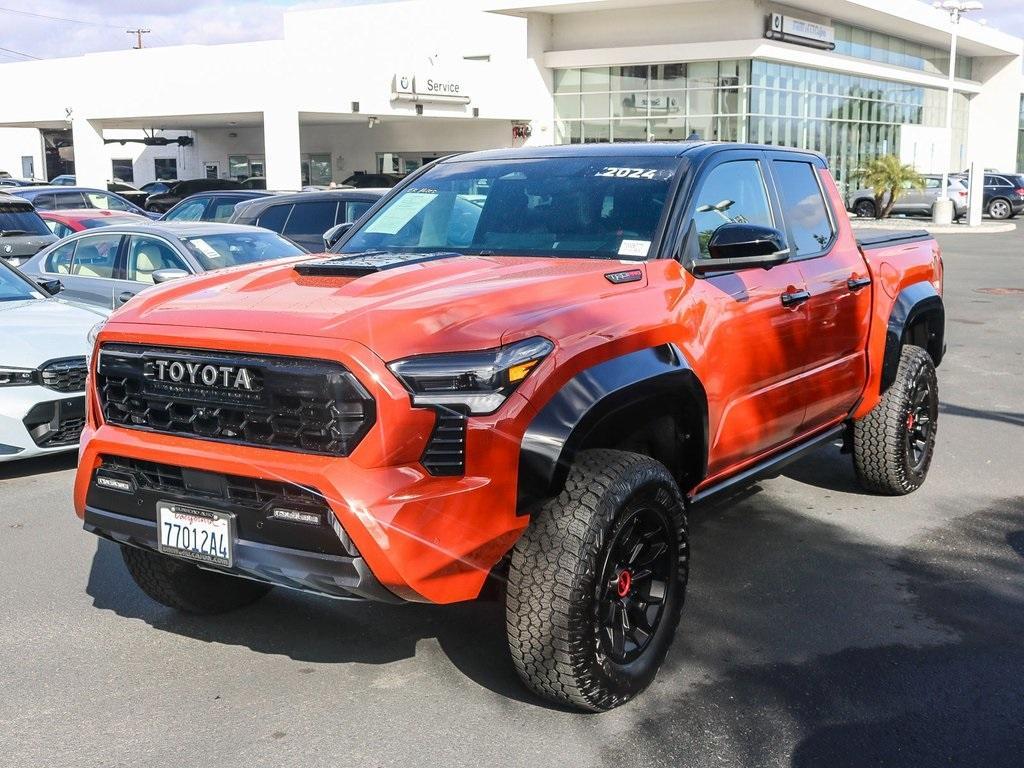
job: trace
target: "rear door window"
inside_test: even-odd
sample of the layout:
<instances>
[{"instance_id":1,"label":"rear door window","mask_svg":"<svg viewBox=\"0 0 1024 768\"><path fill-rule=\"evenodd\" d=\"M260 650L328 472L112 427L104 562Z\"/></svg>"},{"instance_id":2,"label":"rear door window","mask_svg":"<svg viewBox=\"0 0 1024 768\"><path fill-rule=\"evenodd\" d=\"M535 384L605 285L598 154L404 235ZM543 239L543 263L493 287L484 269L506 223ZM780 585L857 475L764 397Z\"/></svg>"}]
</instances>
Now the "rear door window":
<instances>
[{"instance_id":1,"label":"rear door window","mask_svg":"<svg viewBox=\"0 0 1024 768\"><path fill-rule=\"evenodd\" d=\"M214 197L207 215L208 220L220 222L227 222L233 214L236 204L248 198L232 196L228 197Z\"/></svg>"},{"instance_id":2,"label":"rear door window","mask_svg":"<svg viewBox=\"0 0 1024 768\"><path fill-rule=\"evenodd\" d=\"M792 235L795 257L808 256L824 252L831 244L836 233L813 165L805 162L775 160L773 166L784 213Z\"/></svg>"},{"instance_id":3,"label":"rear door window","mask_svg":"<svg viewBox=\"0 0 1024 768\"><path fill-rule=\"evenodd\" d=\"M78 240L71 267L70 274L74 276L105 278L109 279L114 277L118 251L122 236L118 234L97 234L83 237Z\"/></svg>"},{"instance_id":4,"label":"rear door window","mask_svg":"<svg viewBox=\"0 0 1024 768\"><path fill-rule=\"evenodd\" d=\"M269 207L257 217L257 225L279 233L283 231L284 227L292 208L292 204L282 204Z\"/></svg>"},{"instance_id":5,"label":"rear door window","mask_svg":"<svg viewBox=\"0 0 1024 768\"><path fill-rule=\"evenodd\" d=\"M85 200L80 192L61 192L54 195L54 209L58 210L77 209L92 207Z\"/></svg>"},{"instance_id":6,"label":"rear door window","mask_svg":"<svg viewBox=\"0 0 1024 768\"><path fill-rule=\"evenodd\" d=\"M349 223L357 220L372 207L373 202L363 201L350 201L339 207L339 214L343 212L343 216L339 215L337 223Z\"/></svg>"},{"instance_id":7,"label":"rear door window","mask_svg":"<svg viewBox=\"0 0 1024 768\"><path fill-rule=\"evenodd\" d=\"M295 203L294 208L285 226L283 234L287 235L321 235L334 226L338 205L337 201L317 201L305 203Z\"/></svg>"},{"instance_id":8,"label":"rear door window","mask_svg":"<svg viewBox=\"0 0 1024 768\"><path fill-rule=\"evenodd\" d=\"M200 197L188 200L182 204L166 216L164 220L185 221L198 221L202 219L209 201L209 197Z\"/></svg>"}]
</instances>

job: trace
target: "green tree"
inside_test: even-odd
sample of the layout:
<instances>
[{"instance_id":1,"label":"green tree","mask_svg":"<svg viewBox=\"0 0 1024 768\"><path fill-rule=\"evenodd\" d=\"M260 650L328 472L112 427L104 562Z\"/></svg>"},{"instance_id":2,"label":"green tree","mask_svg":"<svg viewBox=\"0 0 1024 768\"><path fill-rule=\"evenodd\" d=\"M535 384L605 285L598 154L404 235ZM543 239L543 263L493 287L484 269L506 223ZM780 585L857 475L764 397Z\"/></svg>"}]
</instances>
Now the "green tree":
<instances>
[{"instance_id":1,"label":"green tree","mask_svg":"<svg viewBox=\"0 0 1024 768\"><path fill-rule=\"evenodd\" d=\"M913 166L901 162L898 156L890 154L874 158L853 173L854 177L862 179L864 186L873 189L876 215L878 219L887 218L901 195L909 188L922 188L925 182Z\"/></svg>"}]
</instances>

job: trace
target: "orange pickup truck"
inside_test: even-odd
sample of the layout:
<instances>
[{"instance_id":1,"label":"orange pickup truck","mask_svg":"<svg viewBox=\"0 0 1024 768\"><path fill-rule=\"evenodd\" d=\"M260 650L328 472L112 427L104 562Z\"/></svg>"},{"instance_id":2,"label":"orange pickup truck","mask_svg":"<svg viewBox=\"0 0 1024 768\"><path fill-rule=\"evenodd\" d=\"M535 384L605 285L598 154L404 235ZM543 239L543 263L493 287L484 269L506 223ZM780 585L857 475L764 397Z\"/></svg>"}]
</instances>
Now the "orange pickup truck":
<instances>
[{"instance_id":1,"label":"orange pickup truck","mask_svg":"<svg viewBox=\"0 0 1024 768\"><path fill-rule=\"evenodd\" d=\"M687 142L671 144L565 146L475 153L439 160L407 178L340 237L330 253L218 272L149 289L94 329L86 426L75 489L75 507L87 530L119 543L133 579L153 599L186 612L213 613L243 607L276 585L342 598L447 603L478 598L490 579L504 586L510 655L523 681L541 696L590 711L614 708L643 690L655 676L679 624L689 568L687 507L778 468L811 448L842 441L866 490L884 494L911 493L925 480L935 443L938 396L935 370L944 352L942 265L938 245L924 232L856 239L825 161L818 154L763 146Z\"/></svg>"}]
</instances>

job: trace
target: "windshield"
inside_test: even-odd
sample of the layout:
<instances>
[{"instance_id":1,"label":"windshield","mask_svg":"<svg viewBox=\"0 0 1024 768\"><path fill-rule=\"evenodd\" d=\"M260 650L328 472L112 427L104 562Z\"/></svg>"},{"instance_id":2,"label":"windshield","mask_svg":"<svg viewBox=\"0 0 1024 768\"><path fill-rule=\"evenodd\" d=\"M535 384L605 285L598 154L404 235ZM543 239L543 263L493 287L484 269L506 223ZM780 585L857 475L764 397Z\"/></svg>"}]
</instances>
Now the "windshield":
<instances>
[{"instance_id":1,"label":"windshield","mask_svg":"<svg viewBox=\"0 0 1024 768\"><path fill-rule=\"evenodd\" d=\"M304 254L305 250L273 232L252 232L213 234L182 239L192 254L206 270L211 270L275 259L287 258Z\"/></svg>"},{"instance_id":2,"label":"windshield","mask_svg":"<svg viewBox=\"0 0 1024 768\"><path fill-rule=\"evenodd\" d=\"M50 235L51 233L45 223L34 210L22 206L0 205L0 236L4 233L12 235L18 234L41 235Z\"/></svg>"},{"instance_id":3,"label":"windshield","mask_svg":"<svg viewBox=\"0 0 1024 768\"><path fill-rule=\"evenodd\" d=\"M19 275L0 258L0 302L36 299L44 299L43 294L35 285Z\"/></svg>"},{"instance_id":4,"label":"windshield","mask_svg":"<svg viewBox=\"0 0 1024 768\"><path fill-rule=\"evenodd\" d=\"M521 160L448 162L429 169L376 213L340 249L341 254L381 250L414 252L445 251L533 256L627 257L646 258L663 213L679 159L670 157L561 157Z\"/></svg>"}]
</instances>

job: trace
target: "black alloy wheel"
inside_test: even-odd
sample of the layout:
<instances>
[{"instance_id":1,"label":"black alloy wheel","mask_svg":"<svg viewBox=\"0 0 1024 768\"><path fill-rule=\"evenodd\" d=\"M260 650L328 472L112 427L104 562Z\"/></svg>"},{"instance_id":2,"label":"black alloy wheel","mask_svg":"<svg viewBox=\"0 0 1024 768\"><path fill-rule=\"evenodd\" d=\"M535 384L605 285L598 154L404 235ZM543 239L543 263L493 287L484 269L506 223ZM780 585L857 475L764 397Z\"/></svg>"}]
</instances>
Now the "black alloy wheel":
<instances>
[{"instance_id":1,"label":"black alloy wheel","mask_svg":"<svg viewBox=\"0 0 1024 768\"><path fill-rule=\"evenodd\" d=\"M667 587L675 577L676 559L673 555L674 534L664 513L640 499L634 499L617 523L609 538L600 579L596 583L598 593L595 602L599 649L616 664L629 664L643 654L657 630L663 614Z\"/></svg>"},{"instance_id":2,"label":"black alloy wheel","mask_svg":"<svg viewBox=\"0 0 1024 768\"><path fill-rule=\"evenodd\" d=\"M930 457L932 433L935 425L938 405L931 379L927 377L921 377L916 380L910 399L905 425L904 440L907 464L915 472L920 472Z\"/></svg>"}]
</instances>

